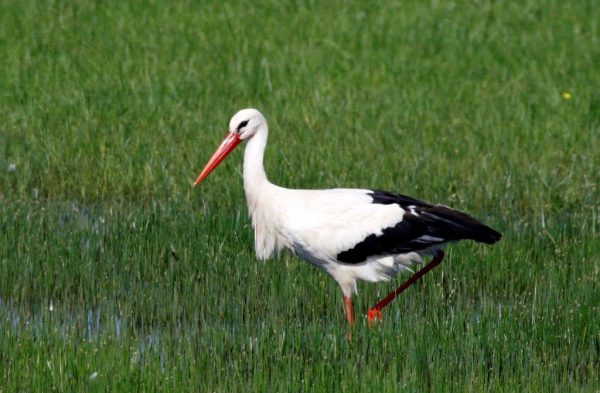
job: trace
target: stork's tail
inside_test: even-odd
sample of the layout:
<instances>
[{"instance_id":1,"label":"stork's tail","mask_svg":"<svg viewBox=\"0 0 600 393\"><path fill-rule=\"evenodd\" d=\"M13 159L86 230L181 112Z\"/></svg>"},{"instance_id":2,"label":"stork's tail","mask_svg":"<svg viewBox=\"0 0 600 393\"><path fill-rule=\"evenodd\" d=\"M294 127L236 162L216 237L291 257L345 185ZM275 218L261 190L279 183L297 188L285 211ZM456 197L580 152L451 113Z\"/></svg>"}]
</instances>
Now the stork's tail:
<instances>
[{"instance_id":1,"label":"stork's tail","mask_svg":"<svg viewBox=\"0 0 600 393\"><path fill-rule=\"evenodd\" d=\"M454 240L468 239L488 244L493 244L500 240L502 236L499 232L482 223L474 218L462 212L443 205L436 205L424 209L421 213L426 220L430 220L436 224L433 226L443 230L447 234L446 238Z\"/></svg>"}]
</instances>

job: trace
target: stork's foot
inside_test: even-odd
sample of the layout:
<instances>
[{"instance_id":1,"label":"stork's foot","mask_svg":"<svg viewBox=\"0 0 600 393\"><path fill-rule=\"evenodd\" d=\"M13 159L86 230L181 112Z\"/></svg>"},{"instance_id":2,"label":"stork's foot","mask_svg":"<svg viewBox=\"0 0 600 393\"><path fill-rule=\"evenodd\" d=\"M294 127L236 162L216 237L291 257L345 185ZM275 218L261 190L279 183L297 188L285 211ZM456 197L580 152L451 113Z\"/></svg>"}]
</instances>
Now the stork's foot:
<instances>
[{"instance_id":1,"label":"stork's foot","mask_svg":"<svg viewBox=\"0 0 600 393\"><path fill-rule=\"evenodd\" d=\"M386 306L397 296L430 271L441 263L444 257L444 253L440 250L433 259L433 260L421 269L401 285L394 291L388 294L385 298L380 301L372 308L368 311L368 318L369 326L373 326L374 321L383 319L382 309Z\"/></svg>"},{"instance_id":2,"label":"stork's foot","mask_svg":"<svg viewBox=\"0 0 600 393\"><path fill-rule=\"evenodd\" d=\"M376 308L370 308L368 312L368 323L369 327L373 327L376 322L378 321L382 321L383 319L383 315L381 310Z\"/></svg>"}]
</instances>

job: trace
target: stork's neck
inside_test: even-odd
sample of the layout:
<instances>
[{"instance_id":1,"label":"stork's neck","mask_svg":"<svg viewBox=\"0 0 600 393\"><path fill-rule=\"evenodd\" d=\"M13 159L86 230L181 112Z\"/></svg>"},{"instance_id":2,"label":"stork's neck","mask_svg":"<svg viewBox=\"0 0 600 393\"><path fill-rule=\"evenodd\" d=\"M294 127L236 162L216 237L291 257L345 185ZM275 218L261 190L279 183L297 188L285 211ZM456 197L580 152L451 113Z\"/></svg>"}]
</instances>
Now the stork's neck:
<instances>
[{"instance_id":1,"label":"stork's neck","mask_svg":"<svg viewBox=\"0 0 600 393\"><path fill-rule=\"evenodd\" d=\"M244 180L244 185L248 207L255 233L255 245L257 257L263 261L285 246L285 241L279 231L279 219L276 206L274 202L279 200L277 192L281 189L269 182L264 171L263 160L268 134L266 123L249 139L246 145L243 170Z\"/></svg>"},{"instance_id":2,"label":"stork's neck","mask_svg":"<svg viewBox=\"0 0 600 393\"><path fill-rule=\"evenodd\" d=\"M266 146L268 135L268 130L265 124L249 139L246 145L244 157L243 172L245 192L249 202L256 202L262 188L270 185L265 173L263 163L264 151Z\"/></svg>"}]
</instances>

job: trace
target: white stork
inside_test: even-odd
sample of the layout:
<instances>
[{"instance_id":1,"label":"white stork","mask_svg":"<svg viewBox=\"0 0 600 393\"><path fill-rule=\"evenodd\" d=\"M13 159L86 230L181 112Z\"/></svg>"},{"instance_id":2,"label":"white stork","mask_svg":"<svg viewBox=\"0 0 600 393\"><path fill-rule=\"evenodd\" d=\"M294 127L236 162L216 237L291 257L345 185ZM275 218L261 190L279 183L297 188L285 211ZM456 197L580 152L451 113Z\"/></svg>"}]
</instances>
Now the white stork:
<instances>
[{"instance_id":1,"label":"white stork","mask_svg":"<svg viewBox=\"0 0 600 393\"><path fill-rule=\"evenodd\" d=\"M372 282L389 280L402 270L409 270L412 263L421 263L426 255L437 256L434 260L369 312L369 319L381 316L381 308L395 296L440 262L443 257L442 249L447 243L464 239L491 244L499 240L501 234L464 213L442 205L433 205L403 195L367 189L296 190L279 187L268 180L263 167L263 158L268 136L267 120L257 109L243 109L232 117L226 137L193 184L201 183L239 143L246 141L243 168L244 187L249 211L255 233L255 247L257 258L264 260L285 248L329 274L340 286L344 296L346 316L350 326L355 323L352 296L356 291L357 279Z\"/></svg>"}]
</instances>

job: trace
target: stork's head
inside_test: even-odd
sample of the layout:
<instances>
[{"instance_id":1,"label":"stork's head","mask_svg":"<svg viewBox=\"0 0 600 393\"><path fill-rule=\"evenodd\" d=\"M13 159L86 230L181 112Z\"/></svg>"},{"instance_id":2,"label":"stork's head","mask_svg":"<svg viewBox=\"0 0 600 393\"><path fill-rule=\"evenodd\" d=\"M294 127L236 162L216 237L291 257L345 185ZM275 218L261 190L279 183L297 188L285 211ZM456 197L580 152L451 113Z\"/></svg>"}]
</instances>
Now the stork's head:
<instances>
[{"instance_id":1,"label":"stork's head","mask_svg":"<svg viewBox=\"0 0 600 393\"><path fill-rule=\"evenodd\" d=\"M243 109L236 113L231 119L229 125L229 132L238 134L241 140L245 140L253 136L260 127L266 124L266 120L262 114L256 109Z\"/></svg>"},{"instance_id":2,"label":"stork's head","mask_svg":"<svg viewBox=\"0 0 600 393\"><path fill-rule=\"evenodd\" d=\"M243 141L250 138L261 128L266 126L266 120L262 114L256 109L243 109L238 112L231 118L227 135L219 147L215 152L198 177L194 183L195 186L202 182L225 158L238 145Z\"/></svg>"}]
</instances>

